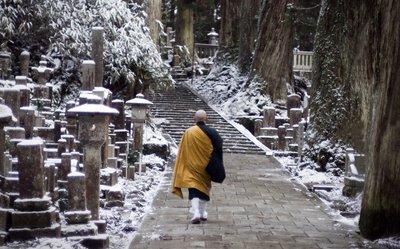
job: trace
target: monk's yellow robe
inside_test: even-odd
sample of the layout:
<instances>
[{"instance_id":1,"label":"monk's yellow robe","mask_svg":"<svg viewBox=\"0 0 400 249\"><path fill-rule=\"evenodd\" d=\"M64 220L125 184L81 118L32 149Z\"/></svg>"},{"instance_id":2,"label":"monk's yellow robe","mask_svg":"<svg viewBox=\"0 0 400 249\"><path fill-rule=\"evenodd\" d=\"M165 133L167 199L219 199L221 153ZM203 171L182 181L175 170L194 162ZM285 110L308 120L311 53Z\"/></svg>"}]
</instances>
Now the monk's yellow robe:
<instances>
[{"instance_id":1,"label":"monk's yellow robe","mask_svg":"<svg viewBox=\"0 0 400 249\"><path fill-rule=\"evenodd\" d=\"M210 160L213 149L212 143L209 137L196 125L186 130L181 140L175 165L172 183L172 192L183 199L182 188L194 188L209 196L210 196L211 184L211 178L205 169Z\"/></svg>"}]
</instances>

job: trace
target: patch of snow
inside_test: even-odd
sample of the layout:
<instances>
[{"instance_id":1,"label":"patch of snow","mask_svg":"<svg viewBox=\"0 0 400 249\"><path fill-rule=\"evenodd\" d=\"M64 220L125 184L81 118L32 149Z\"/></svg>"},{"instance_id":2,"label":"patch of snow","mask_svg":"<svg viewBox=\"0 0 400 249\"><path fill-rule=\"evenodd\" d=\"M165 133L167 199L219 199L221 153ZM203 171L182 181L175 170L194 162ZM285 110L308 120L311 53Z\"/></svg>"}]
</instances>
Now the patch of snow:
<instances>
[{"instance_id":1,"label":"patch of snow","mask_svg":"<svg viewBox=\"0 0 400 249\"><path fill-rule=\"evenodd\" d=\"M84 104L70 109L67 111L69 114L84 115L117 115L119 114L118 110L115 109L107 106L106 105L96 104Z\"/></svg>"},{"instance_id":2,"label":"patch of snow","mask_svg":"<svg viewBox=\"0 0 400 249\"><path fill-rule=\"evenodd\" d=\"M20 142L19 142L17 146L29 146L27 147L34 146L43 145L44 143L44 141L39 137L34 137L34 138L27 140L23 140Z\"/></svg>"}]
</instances>

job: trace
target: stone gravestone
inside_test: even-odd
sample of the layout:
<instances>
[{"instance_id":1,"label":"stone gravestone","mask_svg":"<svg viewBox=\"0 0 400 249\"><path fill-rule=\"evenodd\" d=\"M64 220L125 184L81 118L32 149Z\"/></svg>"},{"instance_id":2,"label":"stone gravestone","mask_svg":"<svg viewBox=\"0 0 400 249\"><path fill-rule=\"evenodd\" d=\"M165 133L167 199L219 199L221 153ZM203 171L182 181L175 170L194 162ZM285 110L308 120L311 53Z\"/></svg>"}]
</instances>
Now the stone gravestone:
<instances>
[{"instance_id":1,"label":"stone gravestone","mask_svg":"<svg viewBox=\"0 0 400 249\"><path fill-rule=\"evenodd\" d=\"M268 107L264 109L263 114L263 127L275 127L275 108L273 107Z\"/></svg>"},{"instance_id":2,"label":"stone gravestone","mask_svg":"<svg viewBox=\"0 0 400 249\"><path fill-rule=\"evenodd\" d=\"M29 71L30 57L30 53L28 51L24 51L20 54L19 58L20 62L20 71L22 76L24 76L28 77L29 75Z\"/></svg>"},{"instance_id":3,"label":"stone gravestone","mask_svg":"<svg viewBox=\"0 0 400 249\"><path fill-rule=\"evenodd\" d=\"M290 109L295 108L300 108L301 106L301 99L300 95L296 94L292 94L287 96L287 115L289 118L290 114Z\"/></svg>"},{"instance_id":4,"label":"stone gravestone","mask_svg":"<svg viewBox=\"0 0 400 249\"><path fill-rule=\"evenodd\" d=\"M58 219L55 207L50 206L51 203L50 198L44 196L45 192L44 179L44 167L43 152L44 144L42 139L34 139L32 140L24 140L17 145L18 149L19 193L19 198L14 201L14 207L16 210L12 212L12 222L9 234L11 240L17 240L32 239L38 237L59 237L61 233L61 226L57 222Z\"/></svg>"}]
</instances>

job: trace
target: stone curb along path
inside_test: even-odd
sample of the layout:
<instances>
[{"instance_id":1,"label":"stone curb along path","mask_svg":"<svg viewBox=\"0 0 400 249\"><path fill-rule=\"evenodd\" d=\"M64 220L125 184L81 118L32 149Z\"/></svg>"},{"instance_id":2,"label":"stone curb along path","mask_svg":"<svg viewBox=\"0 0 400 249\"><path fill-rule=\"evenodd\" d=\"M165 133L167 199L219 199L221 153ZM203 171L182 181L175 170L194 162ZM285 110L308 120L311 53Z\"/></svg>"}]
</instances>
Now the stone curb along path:
<instances>
[{"instance_id":1,"label":"stone curb along path","mask_svg":"<svg viewBox=\"0 0 400 249\"><path fill-rule=\"evenodd\" d=\"M227 178L223 184L213 184L211 201L208 206L209 221L198 225L190 225L189 202L178 198L170 193L170 178L162 185L153 202L153 211L144 218L142 225L133 239L129 248L169 249L176 248L322 248L362 248L362 240L355 232L346 229L333 221L322 209L323 204L318 200L305 194L282 172L279 162L271 156L266 156L248 139L236 130L235 137L240 137L240 142L231 147L232 143L228 143L224 156ZM191 114L199 107L211 113L215 125L219 119L206 104L187 89L180 85L175 91L164 94L160 94L153 99L156 105L155 117L165 118L167 122L163 125L164 131L168 132L178 143L183 130L191 125ZM237 148L243 141L248 142L251 146ZM230 135L223 140L234 140L235 136ZM227 125L220 127L215 127L224 129Z\"/></svg>"}]
</instances>

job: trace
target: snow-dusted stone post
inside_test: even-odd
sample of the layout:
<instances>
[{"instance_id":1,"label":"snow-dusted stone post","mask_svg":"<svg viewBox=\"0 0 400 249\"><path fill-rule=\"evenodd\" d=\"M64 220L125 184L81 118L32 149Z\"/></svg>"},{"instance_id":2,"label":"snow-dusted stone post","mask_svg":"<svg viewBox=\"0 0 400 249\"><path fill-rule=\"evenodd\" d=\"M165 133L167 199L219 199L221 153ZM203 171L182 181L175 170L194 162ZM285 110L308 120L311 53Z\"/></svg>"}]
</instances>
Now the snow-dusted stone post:
<instances>
[{"instance_id":1,"label":"snow-dusted stone post","mask_svg":"<svg viewBox=\"0 0 400 249\"><path fill-rule=\"evenodd\" d=\"M289 113L290 125L292 126L299 123L301 121L302 117L302 109L300 108L291 108Z\"/></svg>"},{"instance_id":2,"label":"snow-dusted stone post","mask_svg":"<svg viewBox=\"0 0 400 249\"><path fill-rule=\"evenodd\" d=\"M109 116L114 115L118 115L118 111L115 109L104 105L96 104L85 104L68 110L68 115L74 115L79 117L79 139L82 144L84 155L84 164L86 188L86 196L88 209L91 211L92 219L96 220L99 219L99 213L100 169L102 164L101 155L102 153L101 148L105 141L105 137L104 135L108 129Z\"/></svg>"},{"instance_id":3,"label":"snow-dusted stone post","mask_svg":"<svg viewBox=\"0 0 400 249\"><path fill-rule=\"evenodd\" d=\"M11 70L11 57L10 53L6 52L0 52L0 78L7 79L9 74Z\"/></svg>"},{"instance_id":4,"label":"snow-dusted stone post","mask_svg":"<svg viewBox=\"0 0 400 249\"><path fill-rule=\"evenodd\" d=\"M20 90L14 87L12 88L4 88L0 89L0 98L1 96L4 100L6 105L10 107L12 111L13 114L17 120L18 123L19 118L20 106L21 108L20 101Z\"/></svg>"},{"instance_id":5,"label":"snow-dusted stone post","mask_svg":"<svg viewBox=\"0 0 400 249\"><path fill-rule=\"evenodd\" d=\"M290 113L290 109L295 108L300 108L301 106L301 99L300 95L296 94L292 94L287 96L287 114L289 118Z\"/></svg>"},{"instance_id":6,"label":"snow-dusted stone post","mask_svg":"<svg viewBox=\"0 0 400 249\"><path fill-rule=\"evenodd\" d=\"M111 106L119 111L119 115L112 117L111 121L115 126L115 128L116 130L121 129L125 129L125 116L124 105L124 101L120 99L116 99L111 102Z\"/></svg>"},{"instance_id":7,"label":"snow-dusted stone post","mask_svg":"<svg viewBox=\"0 0 400 249\"><path fill-rule=\"evenodd\" d=\"M263 112L263 127L275 127L275 112L276 112L274 107L266 107Z\"/></svg>"},{"instance_id":8,"label":"snow-dusted stone post","mask_svg":"<svg viewBox=\"0 0 400 249\"><path fill-rule=\"evenodd\" d=\"M15 79L16 84L16 88L19 89L20 93L20 105L21 107L25 106L29 106L30 102L30 91L27 85L28 80L26 76L16 76Z\"/></svg>"},{"instance_id":9,"label":"snow-dusted stone post","mask_svg":"<svg viewBox=\"0 0 400 249\"><path fill-rule=\"evenodd\" d=\"M298 138L297 136L298 142L298 155L300 159L301 162L303 154L304 140L304 135L306 122L303 120L299 123L298 128Z\"/></svg>"},{"instance_id":10,"label":"snow-dusted stone post","mask_svg":"<svg viewBox=\"0 0 400 249\"><path fill-rule=\"evenodd\" d=\"M95 86L95 71L96 73L95 61L91 60L85 60L82 62L81 69L81 81L82 85L81 89L91 91Z\"/></svg>"},{"instance_id":11,"label":"snow-dusted stone post","mask_svg":"<svg viewBox=\"0 0 400 249\"><path fill-rule=\"evenodd\" d=\"M140 163L140 159L143 145L143 130L144 124L146 120L146 116L150 106L154 104L150 101L145 99L143 94L137 94L135 98L130 100L125 103L130 106L131 106L131 110L132 122L134 127L133 136L133 151L135 151L139 152L139 166L141 167Z\"/></svg>"},{"instance_id":12,"label":"snow-dusted stone post","mask_svg":"<svg viewBox=\"0 0 400 249\"><path fill-rule=\"evenodd\" d=\"M33 140L25 140L21 142L17 145L18 149L19 176L20 179L19 184L20 194L20 198L43 198L44 194L44 164L43 151L44 145L43 140L39 139L35 139Z\"/></svg>"},{"instance_id":13,"label":"snow-dusted stone post","mask_svg":"<svg viewBox=\"0 0 400 249\"><path fill-rule=\"evenodd\" d=\"M12 122L13 118L13 114L11 110L8 106L0 104L0 175L4 176L9 172L5 172L4 162L5 142L5 134L4 127Z\"/></svg>"},{"instance_id":14,"label":"snow-dusted stone post","mask_svg":"<svg viewBox=\"0 0 400 249\"><path fill-rule=\"evenodd\" d=\"M26 76L26 78L29 74L30 55L31 54L27 51L24 51L20 54L19 58L20 62L20 72L22 76Z\"/></svg>"},{"instance_id":15,"label":"snow-dusted stone post","mask_svg":"<svg viewBox=\"0 0 400 249\"><path fill-rule=\"evenodd\" d=\"M103 82L104 66L103 58L104 48L104 29L101 27L93 27L92 30L92 58L95 62L95 86L98 87L102 87Z\"/></svg>"},{"instance_id":16,"label":"snow-dusted stone post","mask_svg":"<svg viewBox=\"0 0 400 249\"><path fill-rule=\"evenodd\" d=\"M80 224L89 222L91 215L91 211L87 209L86 191L85 178L85 174L78 172L72 172L67 175L68 182L67 186L68 192L68 211L64 213L66 220L68 224Z\"/></svg>"},{"instance_id":17,"label":"snow-dusted stone post","mask_svg":"<svg viewBox=\"0 0 400 249\"><path fill-rule=\"evenodd\" d=\"M285 126L279 126L278 129L278 149L281 150L285 150L286 144L286 138L285 140L286 134L286 130Z\"/></svg>"},{"instance_id":18,"label":"snow-dusted stone post","mask_svg":"<svg viewBox=\"0 0 400 249\"><path fill-rule=\"evenodd\" d=\"M67 125L66 127L70 135L77 136L77 129L78 125L77 120L75 116L68 116L67 114L66 122L67 120ZM75 107L76 105L75 101L68 101L66 104L66 111L68 114L68 110L69 110Z\"/></svg>"},{"instance_id":19,"label":"snow-dusted stone post","mask_svg":"<svg viewBox=\"0 0 400 249\"><path fill-rule=\"evenodd\" d=\"M260 135L261 131L261 129L263 126L263 120L259 119L256 119L254 122L254 136L256 136L256 137Z\"/></svg>"},{"instance_id":20,"label":"snow-dusted stone post","mask_svg":"<svg viewBox=\"0 0 400 249\"><path fill-rule=\"evenodd\" d=\"M12 223L9 232L11 240L26 239L30 239L36 237L60 237L60 225L56 223L56 217L55 208L50 206L50 198L44 196L45 192L44 177L44 161L43 154L44 142L40 139L34 139L32 140L24 140L17 145L18 151L19 190L19 197L14 202L14 208L17 210L12 212Z\"/></svg>"},{"instance_id":21,"label":"snow-dusted stone post","mask_svg":"<svg viewBox=\"0 0 400 249\"><path fill-rule=\"evenodd\" d=\"M34 107L30 106L20 107L20 124L25 130L25 137L28 139L33 137L35 124L36 120L37 112Z\"/></svg>"},{"instance_id":22,"label":"snow-dusted stone post","mask_svg":"<svg viewBox=\"0 0 400 249\"><path fill-rule=\"evenodd\" d=\"M61 164L58 170L58 179L66 181L67 179L68 174L71 172L71 153L69 153L65 152L61 154Z\"/></svg>"}]
</instances>

